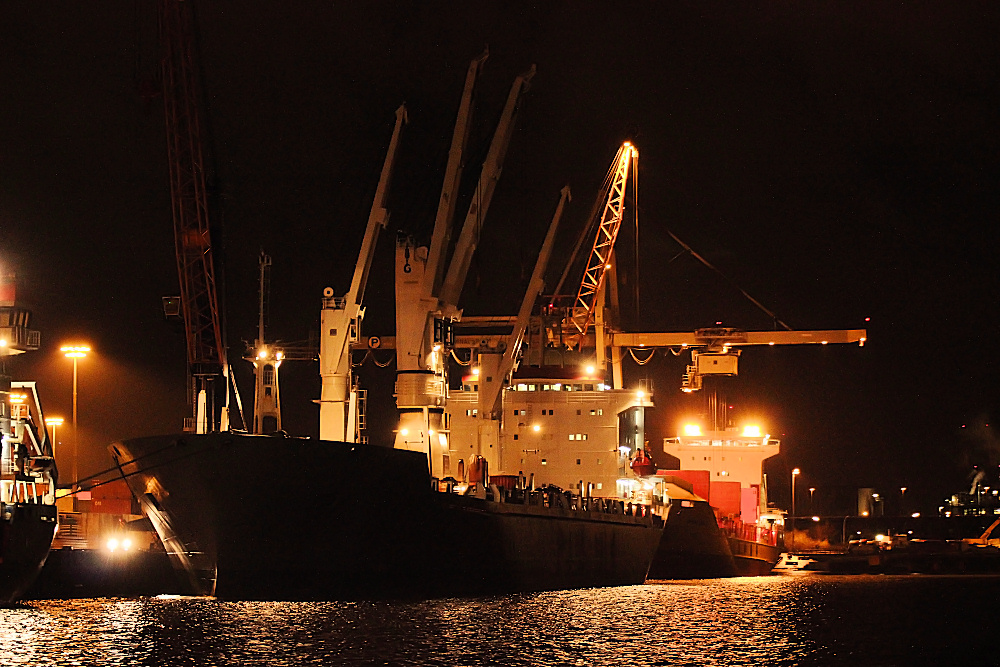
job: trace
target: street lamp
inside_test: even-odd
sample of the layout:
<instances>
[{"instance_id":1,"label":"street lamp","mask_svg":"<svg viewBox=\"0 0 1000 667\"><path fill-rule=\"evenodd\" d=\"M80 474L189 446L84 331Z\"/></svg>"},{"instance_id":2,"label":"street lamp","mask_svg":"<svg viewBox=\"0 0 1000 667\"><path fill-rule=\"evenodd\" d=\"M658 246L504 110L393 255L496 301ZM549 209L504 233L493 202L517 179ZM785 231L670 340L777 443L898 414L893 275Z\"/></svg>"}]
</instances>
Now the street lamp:
<instances>
[{"instance_id":1,"label":"street lamp","mask_svg":"<svg viewBox=\"0 0 1000 667\"><path fill-rule=\"evenodd\" d=\"M795 526L796 506L795 493L796 479L800 472L800 468L794 468L791 472L791 489L792 531L792 537L791 544L793 553L794 552L795 546Z\"/></svg>"},{"instance_id":2,"label":"street lamp","mask_svg":"<svg viewBox=\"0 0 1000 667\"><path fill-rule=\"evenodd\" d=\"M816 489L815 487L811 487L808 489L810 493L810 513L814 512L813 511L813 496Z\"/></svg>"},{"instance_id":3,"label":"street lamp","mask_svg":"<svg viewBox=\"0 0 1000 667\"><path fill-rule=\"evenodd\" d=\"M57 444L56 433L57 427L64 423L64 418L60 417L50 417L44 419L46 426L51 427L52 433L51 439L52 455L55 459L56 442Z\"/></svg>"},{"instance_id":4,"label":"street lamp","mask_svg":"<svg viewBox=\"0 0 1000 667\"><path fill-rule=\"evenodd\" d=\"M900 516L905 515L905 493L908 487L903 486L899 488L901 493L900 510Z\"/></svg>"},{"instance_id":5,"label":"street lamp","mask_svg":"<svg viewBox=\"0 0 1000 667\"><path fill-rule=\"evenodd\" d=\"M78 360L86 357L91 348L85 345L76 345L74 346L63 346L60 351L68 358L72 359L73 365L72 408L73 436L72 476L74 487L79 480L78 469L78 448L79 442L77 426L78 366Z\"/></svg>"}]
</instances>

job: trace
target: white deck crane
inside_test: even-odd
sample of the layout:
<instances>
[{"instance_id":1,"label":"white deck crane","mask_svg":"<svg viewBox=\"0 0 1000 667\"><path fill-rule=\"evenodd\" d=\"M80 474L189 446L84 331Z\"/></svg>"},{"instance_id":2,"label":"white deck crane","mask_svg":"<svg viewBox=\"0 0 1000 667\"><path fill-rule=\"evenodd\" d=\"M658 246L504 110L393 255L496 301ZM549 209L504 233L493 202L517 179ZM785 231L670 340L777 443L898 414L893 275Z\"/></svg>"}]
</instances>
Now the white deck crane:
<instances>
[{"instance_id":1,"label":"white deck crane","mask_svg":"<svg viewBox=\"0 0 1000 667\"><path fill-rule=\"evenodd\" d=\"M430 248L419 246L410 238L398 239L396 256L396 332L395 341L397 364L396 397L400 418L394 447L426 453L431 476L440 477L450 474L450 448L445 413L447 390L446 360L450 350L451 322L462 317L457 304L495 186L499 177L521 97L534 73L534 67L515 79L486 159L445 279L441 281L451 228L455 197L468 131L472 91L485 54L470 64L455 129Z\"/></svg>"},{"instance_id":2,"label":"white deck crane","mask_svg":"<svg viewBox=\"0 0 1000 667\"><path fill-rule=\"evenodd\" d=\"M321 394L320 401L320 438L324 440L356 442L358 435L358 420L357 389L352 385L350 366L350 343L357 342L364 313L363 298L376 243L380 230L387 226L389 215L385 203L397 152L402 125L408 121L405 106L401 105L396 111L395 125L379 180L365 233L349 291L342 297L335 296L332 286L324 289L321 316L320 355Z\"/></svg>"}]
</instances>

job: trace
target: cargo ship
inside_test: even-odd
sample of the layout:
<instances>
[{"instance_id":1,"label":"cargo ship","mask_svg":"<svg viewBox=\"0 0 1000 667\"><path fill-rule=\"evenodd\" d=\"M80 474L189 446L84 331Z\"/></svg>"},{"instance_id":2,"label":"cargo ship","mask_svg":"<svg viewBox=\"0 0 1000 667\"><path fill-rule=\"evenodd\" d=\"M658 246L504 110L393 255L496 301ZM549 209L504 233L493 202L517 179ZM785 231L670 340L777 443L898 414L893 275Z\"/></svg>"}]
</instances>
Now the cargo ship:
<instances>
[{"instance_id":1,"label":"cargo ship","mask_svg":"<svg viewBox=\"0 0 1000 667\"><path fill-rule=\"evenodd\" d=\"M9 276L0 276L0 439L3 443L0 458L0 605L9 605L19 600L37 576L47 557L57 526L55 499L56 474L51 442L47 435L39 396L34 382L11 381L8 368L11 356L38 349L40 338L39 332L30 328L31 311L16 305L14 280Z\"/></svg>"},{"instance_id":2,"label":"cargo ship","mask_svg":"<svg viewBox=\"0 0 1000 667\"><path fill-rule=\"evenodd\" d=\"M763 460L779 453L781 443L755 425L702 432L700 425L692 423L684 425L682 435L664 439L664 452L679 460L679 470L658 470L658 475L675 477L687 481L694 497L687 511L701 513L706 518L700 525L705 526L710 515L715 525L710 535L698 540L685 540L686 550L701 544L700 553L687 553L687 558L680 559L662 554L651 565L650 576L656 578L696 578L742 576L757 576L769 573L778 561L783 550L783 516L768 506L766 480L762 471Z\"/></svg>"},{"instance_id":3,"label":"cargo ship","mask_svg":"<svg viewBox=\"0 0 1000 667\"><path fill-rule=\"evenodd\" d=\"M598 502L553 488L533 489L527 480L507 482L490 477L483 464L470 466L470 482L430 478L426 455L389 447L276 436L217 433L142 438L115 443L111 452L179 570L185 574L190 592L230 599L303 599L418 598L642 583L663 527L657 517L622 503Z\"/></svg>"}]
</instances>

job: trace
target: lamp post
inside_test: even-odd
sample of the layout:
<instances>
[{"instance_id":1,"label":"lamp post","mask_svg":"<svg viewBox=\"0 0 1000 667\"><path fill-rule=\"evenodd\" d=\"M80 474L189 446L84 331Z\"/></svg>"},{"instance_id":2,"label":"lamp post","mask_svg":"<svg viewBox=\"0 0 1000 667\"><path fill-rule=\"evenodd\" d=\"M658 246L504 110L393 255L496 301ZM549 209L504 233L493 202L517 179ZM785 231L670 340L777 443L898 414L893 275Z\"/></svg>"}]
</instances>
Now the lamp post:
<instances>
[{"instance_id":1,"label":"lamp post","mask_svg":"<svg viewBox=\"0 0 1000 667\"><path fill-rule=\"evenodd\" d=\"M814 493L816 489L815 487L811 487L808 489L810 493L810 514L814 514L813 503L813 499Z\"/></svg>"},{"instance_id":2,"label":"lamp post","mask_svg":"<svg viewBox=\"0 0 1000 667\"><path fill-rule=\"evenodd\" d=\"M57 441L56 434L57 427L63 424L65 420L61 417L51 417L44 420L46 425L47 426L51 427L52 433L51 439L52 455L54 459Z\"/></svg>"},{"instance_id":3,"label":"lamp post","mask_svg":"<svg viewBox=\"0 0 1000 667\"><path fill-rule=\"evenodd\" d=\"M905 517L905 493L908 487L903 486L899 488L901 493L900 508L900 515Z\"/></svg>"},{"instance_id":4,"label":"lamp post","mask_svg":"<svg viewBox=\"0 0 1000 667\"><path fill-rule=\"evenodd\" d=\"M78 382L78 360L86 357L91 348L85 345L76 345L74 346L63 346L61 350L67 358L71 359L73 363L72 408L73 435L72 464L72 471L73 485L75 486L79 480L78 469L78 447L79 443L78 432L77 412Z\"/></svg>"},{"instance_id":5,"label":"lamp post","mask_svg":"<svg viewBox=\"0 0 1000 667\"><path fill-rule=\"evenodd\" d=\"M791 490L792 532L792 537L791 544L793 553L794 552L795 546L795 527L796 505L795 493L796 479L800 472L800 468L794 468L791 473Z\"/></svg>"}]
</instances>

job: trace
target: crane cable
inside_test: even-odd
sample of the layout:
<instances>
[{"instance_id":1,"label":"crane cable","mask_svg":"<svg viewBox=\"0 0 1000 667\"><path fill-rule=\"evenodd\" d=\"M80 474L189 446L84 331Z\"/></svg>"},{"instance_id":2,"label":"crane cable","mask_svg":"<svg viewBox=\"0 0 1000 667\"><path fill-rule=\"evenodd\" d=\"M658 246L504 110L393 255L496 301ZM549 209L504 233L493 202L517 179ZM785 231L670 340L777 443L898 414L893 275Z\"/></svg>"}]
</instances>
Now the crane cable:
<instances>
[{"instance_id":1,"label":"crane cable","mask_svg":"<svg viewBox=\"0 0 1000 667\"><path fill-rule=\"evenodd\" d=\"M370 358L377 367L384 368L388 366L392 363L393 358L392 354L384 363L379 362L372 350L369 349L365 351L365 356L357 363L351 362L351 368L357 368L361 366Z\"/></svg>"},{"instance_id":2,"label":"crane cable","mask_svg":"<svg viewBox=\"0 0 1000 667\"><path fill-rule=\"evenodd\" d=\"M450 352L451 358L457 363L462 366L466 367L472 365L472 356L470 352L470 359L467 361L462 361L456 354L453 348Z\"/></svg>"},{"instance_id":3,"label":"crane cable","mask_svg":"<svg viewBox=\"0 0 1000 667\"><path fill-rule=\"evenodd\" d=\"M376 357L372 353L371 355L372 361L376 366L380 368L384 368L390 365L394 359L394 355L390 355L388 359L384 363L380 363Z\"/></svg>"},{"instance_id":4,"label":"crane cable","mask_svg":"<svg viewBox=\"0 0 1000 667\"><path fill-rule=\"evenodd\" d=\"M717 268L696 252L692 248L677 237L674 233L667 229L667 233L688 253L708 268L714 271L735 288L746 298L770 317L774 323L779 324L787 330L792 331L791 327L778 318L776 314L767 308L761 303L742 288L738 284ZM679 253L674 259L675 259L684 253Z\"/></svg>"},{"instance_id":5,"label":"crane cable","mask_svg":"<svg viewBox=\"0 0 1000 667\"><path fill-rule=\"evenodd\" d=\"M649 349L649 354L644 360L640 360L637 356L632 348L628 348L628 351L631 357L639 366L643 366L647 364L651 361L655 354L656 350L654 349Z\"/></svg>"}]
</instances>

